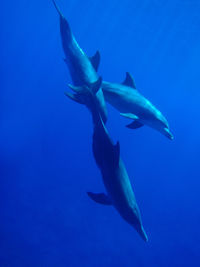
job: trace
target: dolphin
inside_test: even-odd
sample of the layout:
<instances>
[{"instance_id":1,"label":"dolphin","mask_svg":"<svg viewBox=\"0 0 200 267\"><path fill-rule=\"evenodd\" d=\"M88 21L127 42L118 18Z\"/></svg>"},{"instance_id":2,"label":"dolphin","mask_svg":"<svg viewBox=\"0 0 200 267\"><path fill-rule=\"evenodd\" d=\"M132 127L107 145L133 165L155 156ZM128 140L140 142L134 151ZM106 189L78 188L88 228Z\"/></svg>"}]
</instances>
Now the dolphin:
<instances>
[{"instance_id":1,"label":"dolphin","mask_svg":"<svg viewBox=\"0 0 200 267\"><path fill-rule=\"evenodd\" d=\"M70 74L74 85L79 86L87 85L90 89L90 84L98 81L99 77L97 73L97 69L99 65L100 59L100 55L98 50L93 57L89 58L80 47L75 38L72 32L68 22L61 12L57 5L55 1L53 0L53 4L58 12L60 19L60 29L62 44L66 59L64 59L69 69ZM97 93L97 104L99 108L101 116L105 123L107 119L107 111L102 90L100 88Z\"/></svg>"},{"instance_id":2,"label":"dolphin","mask_svg":"<svg viewBox=\"0 0 200 267\"><path fill-rule=\"evenodd\" d=\"M88 196L94 201L101 204L106 205L111 205L116 208L119 213L123 219L129 223L137 231L144 241L148 241L148 238L143 227L140 213L132 187L129 178L128 174L123 161L120 156L120 146L118 141L115 146L111 139L99 112L98 109L95 93L97 93L100 87L101 79L99 81L89 86L94 88L92 90L86 86L82 87L78 87L70 86L71 89L77 93L71 94L65 94L75 101L86 105L91 112L93 120L94 127L93 136L93 153L96 163L102 174L103 182L108 194L100 193L87 192Z\"/></svg>"},{"instance_id":3,"label":"dolphin","mask_svg":"<svg viewBox=\"0 0 200 267\"><path fill-rule=\"evenodd\" d=\"M121 115L127 118L134 120L134 121L126 126L131 129L136 129L141 127L145 124L157 130L167 137L172 140L173 136L170 131L168 123L166 119L158 109L147 99L143 95L139 93L136 87L134 80L131 75L127 71L125 80L122 84L116 83L102 82L102 89L104 94L105 100L109 103L114 107L119 110Z\"/></svg>"}]
</instances>

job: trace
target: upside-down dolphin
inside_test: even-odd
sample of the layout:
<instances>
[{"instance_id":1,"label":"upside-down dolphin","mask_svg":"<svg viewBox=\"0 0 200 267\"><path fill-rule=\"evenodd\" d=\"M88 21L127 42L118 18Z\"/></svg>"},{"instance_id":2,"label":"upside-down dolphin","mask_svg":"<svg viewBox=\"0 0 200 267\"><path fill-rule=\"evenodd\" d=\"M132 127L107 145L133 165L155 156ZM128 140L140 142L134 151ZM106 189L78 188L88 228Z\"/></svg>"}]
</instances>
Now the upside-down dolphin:
<instances>
[{"instance_id":1,"label":"upside-down dolphin","mask_svg":"<svg viewBox=\"0 0 200 267\"><path fill-rule=\"evenodd\" d=\"M117 209L119 213L129 224L135 228L144 241L147 241L148 239L143 227L140 213L135 197L125 166L120 156L120 146L118 141L116 145L114 145L111 139L99 112L96 103L96 98L95 93L97 93L100 87L101 79L99 81L92 85L91 84L92 90L86 86L82 87L78 87L70 86L76 93L72 95L67 94L70 98L78 102L86 105L92 114L93 122L94 126L93 139L93 154L97 165L100 169L107 194L101 193L96 193L88 192L88 196L93 200L98 203L106 205L113 205Z\"/></svg>"},{"instance_id":2,"label":"upside-down dolphin","mask_svg":"<svg viewBox=\"0 0 200 267\"><path fill-rule=\"evenodd\" d=\"M102 89L104 94L105 100L111 104L114 107L119 110L121 115L128 118L135 120L126 126L129 128L134 129L142 127L143 125L147 125L157 130L170 139L173 139L173 136L170 131L168 123L166 119L158 109L147 99L143 95L139 93L136 87L134 80L131 75L127 71L125 80L122 84L116 83L102 82Z\"/></svg>"},{"instance_id":3,"label":"upside-down dolphin","mask_svg":"<svg viewBox=\"0 0 200 267\"><path fill-rule=\"evenodd\" d=\"M54 5L59 14L60 20L60 30L63 49L66 57L65 61L69 69L70 74L74 85L77 86L81 86L88 85L89 88L91 83L95 83L99 78L99 77L96 71L99 65L100 59L100 55L98 51L96 53L93 57L89 58L80 47L77 42L72 32L68 22L59 9L54 0L53 1ZM104 99L102 90L100 89L97 93L97 104L99 107L99 111L104 122L106 122L107 118L107 112L106 105Z\"/></svg>"}]
</instances>

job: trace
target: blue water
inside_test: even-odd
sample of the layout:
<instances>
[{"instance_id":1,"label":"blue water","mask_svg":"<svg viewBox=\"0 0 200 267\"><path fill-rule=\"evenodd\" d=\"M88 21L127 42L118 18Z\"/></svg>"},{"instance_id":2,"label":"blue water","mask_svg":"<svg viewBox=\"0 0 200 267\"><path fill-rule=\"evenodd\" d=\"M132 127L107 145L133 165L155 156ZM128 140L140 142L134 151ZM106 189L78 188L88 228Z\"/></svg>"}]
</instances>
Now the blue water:
<instances>
[{"instance_id":1,"label":"blue water","mask_svg":"<svg viewBox=\"0 0 200 267\"><path fill-rule=\"evenodd\" d=\"M151 128L145 127L134 131L124 127L128 122L126 118L121 118L118 112L108 105L109 118L107 127L114 141L120 140L121 155L126 165L141 212L144 226L150 241L146 244L131 226L122 219L114 208L96 204L88 198L86 191L104 192L101 176L92 155L92 123L90 114L84 106L76 104L64 96L64 92L67 88L67 83L71 82L67 67L63 61L64 55L61 44L58 15L51 1L1 1L0 68L0 222L0 267L54 267L75 266L108 267L175 267L200 266L200 173L199 169L200 141L199 107L200 89L200 1L196 0L83 0L57 0L58 4L68 20L76 38L80 45L88 55L93 55L98 48L101 54L99 73L107 81L122 82L126 71L130 72L135 79L138 90L155 104L167 118L175 138L172 142Z\"/></svg>"}]
</instances>

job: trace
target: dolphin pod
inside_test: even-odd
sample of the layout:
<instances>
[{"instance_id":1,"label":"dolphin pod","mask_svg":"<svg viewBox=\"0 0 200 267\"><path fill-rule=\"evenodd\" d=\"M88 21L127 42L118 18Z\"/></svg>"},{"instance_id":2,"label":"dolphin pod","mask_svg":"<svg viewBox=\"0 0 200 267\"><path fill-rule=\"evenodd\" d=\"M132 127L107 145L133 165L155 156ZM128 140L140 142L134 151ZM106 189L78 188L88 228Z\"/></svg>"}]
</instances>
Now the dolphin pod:
<instances>
[{"instance_id":1,"label":"dolphin pod","mask_svg":"<svg viewBox=\"0 0 200 267\"><path fill-rule=\"evenodd\" d=\"M88 57L79 46L72 32L68 22L59 9L54 0L53 1L60 18L60 30L63 49L66 57L65 61L69 69L73 84L69 86L75 93L65 92L66 96L78 103L84 104L91 111L93 122L93 154L97 165L101 172L103 181L107 194L101 193L96 193L88 192L88 196L97 203L114 206L118 211L122 218L135 228L144 241L147 241L148 239L143 227L140 213L126 168L120 156L120 149L119 142L114 146L105 124L107 120L107 111L105 101L109 102L112 106L119 110L121 115L134 121L127 125L127 128L136 129L141 127L147 125L157 130L170 139L173 139L173 135L171 134L167 120L154 105L137 91L134 80L130 74L126 73L125 81L121 84L102 81L97 72L100 61L100 55L98 51L92 58Z\"/></svg>"}]
</instances>

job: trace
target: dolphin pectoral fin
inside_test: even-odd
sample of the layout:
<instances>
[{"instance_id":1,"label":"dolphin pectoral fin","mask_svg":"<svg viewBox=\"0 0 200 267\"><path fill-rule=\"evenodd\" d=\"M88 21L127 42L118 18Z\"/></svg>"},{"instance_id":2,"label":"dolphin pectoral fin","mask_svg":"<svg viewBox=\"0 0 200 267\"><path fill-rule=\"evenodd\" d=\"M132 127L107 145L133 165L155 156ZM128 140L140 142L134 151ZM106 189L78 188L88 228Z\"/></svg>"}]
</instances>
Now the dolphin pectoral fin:
<instances>
[{"instance_id":1,"label":"dolphin pectoral fin","mask_svg":"<svg viewBox=\"0 0 200 267\"><path fill-rule=\"evenodd\" d=\"M94 201L100 204L107 205L112 205L112 203L109 197L103 193L97 193L87 192L88 196Z\"/></svg>"},{"instance_id":2,"label":"dolphin pectoral fin","mask_svg":"<svg viewBox=\"0 0 200 267\"><path fill-rule=\"evenodd\" d=\"M89 58L95 70L97 71L100 63L100 54L98 50L97 50L95 54L93 54L95 55Z\"/></svg>"},{"instance_id":3,"label":"dolphin pectoral fin","mask_svg":"<svg viewBox=\"0 0 200 267\"><path fill-rule=\"evenodd\" d=\"M83 87L81 86L76 86L69 84L68 83L68 87L72 90L77 93L83 92L84 88L84 85Z\"/></svg>"},{"instance_id":4,"label":"dolphin pectoral fin","mask_svg":"<svg viewBox=\"0 0 200 267\"><path fill-rule=\"evenodd\" d=\"M96 94L101 87L102 81L102 77L99 77L98 80L93 83L91 83L87 85L80 86L76 86L69 84L68 83L68 87L72 90L77 93L82 93L82 94L87 92L89 87L90 90L91 88L92 93Z\"/></svg>"},{"instance_id":5,"label":"dolphin pectoral fin","mask_svg":"<svg viewBox=\"0 0 200 267\"><path fill-rule=\"evenodd\" d=\"M143 124L137 120L135 121L134 121L131 123L125 126L128 128L133 129L137 129L145 125Z\"/></svg>"},{"instance_id":6,"label":"dolphin pectoral fin","mask_svg":"<svg viewBox=\"0 0 200 267\"><path fill-rule=\"evenodd\" d=\"M135 120L138 120L139 118L139 117L131 113L120 113L121 116Z\"/></svg>"},{"instance_id":7,"label":"dolphin pectoral fin","mask_svg":"<svg viewBox=\"0 0 200 267\"><path fill-rule=\"evenodd\" d=\"M141 127L144 125L140 122L139 121L139 117L131 113L120 113L121 116L128 118L135 120L134 121L127 125L125 126L128 128L132 129L136 129Z\"/></svg>"},{"instance_id":8,"label":"dolphin pectoral fin","mask_svg":"<svg viewBox=\"0 0 200 267\"><path fill-rule=\"evenodd\" d=\"M137 89L136 88L135 82L133 78L129 72L126 72L126 77L122 84L133 88L133 89Z\"/></svg>"},{"instance_id":9,"label":"dolphin pectoral fin","mask_svg":"<svg viewBox=\"0 0 200 267\"><path fill-rule=\"evenodd\" d=\"M83 104L85 103L82 101L81 100L78 96L78 95L67 92L65 92L65 95L72 100L78 103Z\"/></svg>"}]
</instances>

